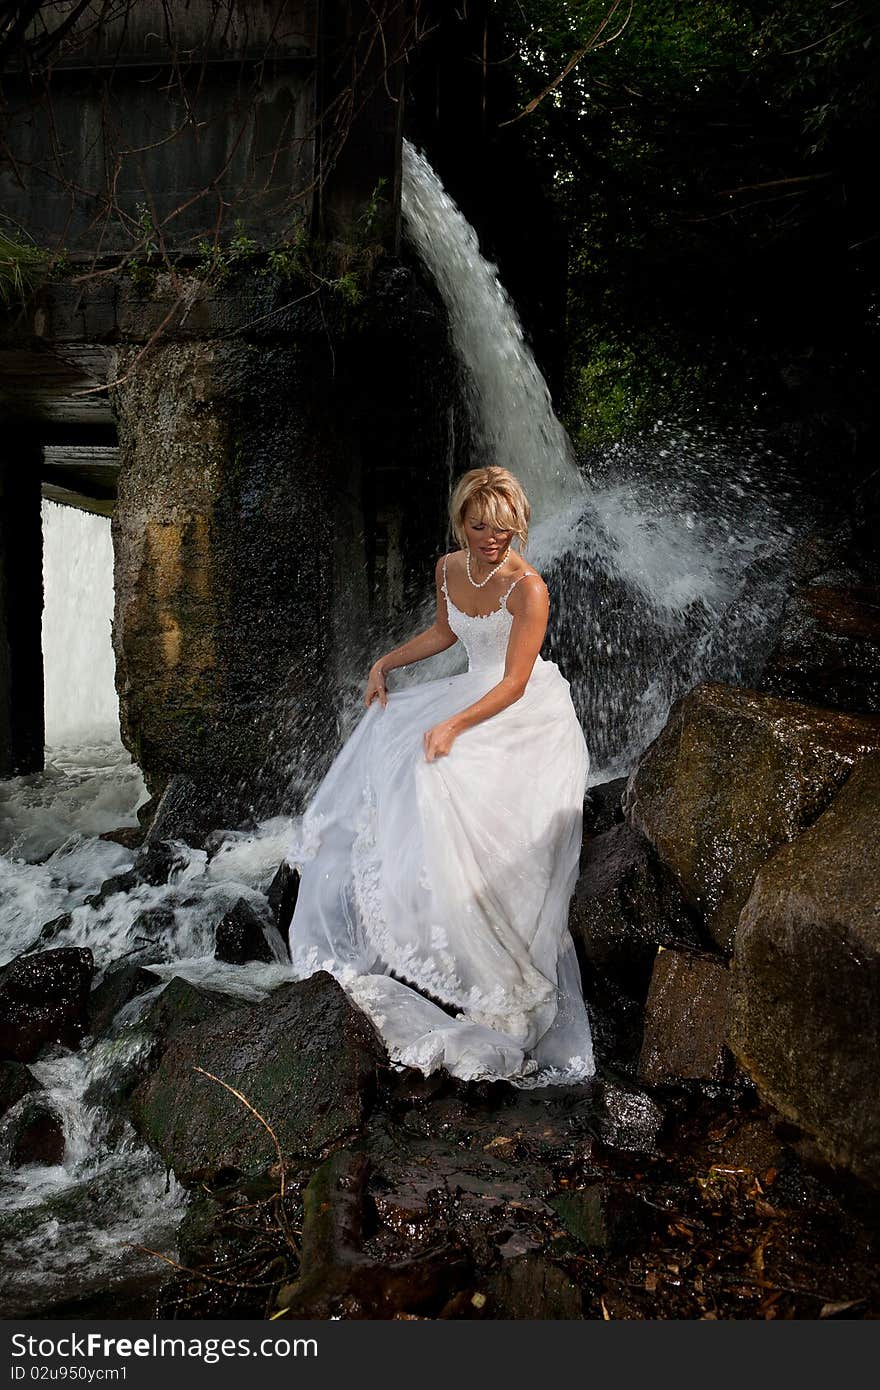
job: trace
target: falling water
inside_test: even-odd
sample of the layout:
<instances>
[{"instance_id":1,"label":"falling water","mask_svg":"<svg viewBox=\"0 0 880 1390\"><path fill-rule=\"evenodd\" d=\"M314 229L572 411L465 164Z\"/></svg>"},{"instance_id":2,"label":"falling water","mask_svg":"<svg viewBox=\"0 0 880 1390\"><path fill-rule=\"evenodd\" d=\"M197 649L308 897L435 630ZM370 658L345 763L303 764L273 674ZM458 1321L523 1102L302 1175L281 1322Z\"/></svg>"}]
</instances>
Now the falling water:
<instances>
[{"instance_id":1,"label":"falling water","mask_svg":"<svg viewBox=\"0 0 880 1390\"><path fill-rule=\"evenodd\" d=\"M407 237L435 281L447 307L453 342L462 366L464 403L469 416L472 462L506 466L521 479L534 509L528 557L545 575L554 600L547 645L567 677L593 756L593 781L625 773L661 728L674 698L703 679L743 680L756 673L765 657L785 591L786 559L793 532L782 517L787 498L767 483L769 459L759 443L748 448L702 426L657 425L647 437L610 450L601 465L602 482L584 477L496 268L482 257L475 232L446 192L424 155L405 143L402 206Z\"/></svg>"},{"instance_id":2,"label":"falling water","mask_svg":"<svg viewBox=\"0 0 880 1390\"><path fill-rule=\"evenodd\" d=\"M566 506L583 507L584 489L568 436L554 413L548 387L527 345L515 308L493 266L482 257L476 233L446 192L425 157L405 141L403 161L402 210L409 239L436 282L446 305L454 344L464 368L464 390L472 420L477 450L487 462L503 465L516 474L528 493L536 522L558 516Z\"/></svg>"},{"instance_id":3,"label":"falling water","mask_svg":"<svg viewBox=\"0 0 880 1390\"><path fill-rule=\"evenodd\" d=\"M47 743L54 747L93 742L119 743L119 712L114 680L114 659L111 640L113 608L113 558L109 519L49 501L43 501L44 588L43 643Z\"/></svg>"}]
</instances>

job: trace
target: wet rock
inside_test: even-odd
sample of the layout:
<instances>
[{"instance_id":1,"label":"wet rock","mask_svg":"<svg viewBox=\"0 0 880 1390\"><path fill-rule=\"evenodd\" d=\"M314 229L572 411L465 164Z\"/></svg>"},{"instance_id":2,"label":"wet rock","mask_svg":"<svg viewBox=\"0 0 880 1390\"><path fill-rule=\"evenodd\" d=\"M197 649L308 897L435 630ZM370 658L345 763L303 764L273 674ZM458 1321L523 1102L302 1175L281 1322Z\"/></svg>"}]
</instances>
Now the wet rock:
<instances>
[{"instance_id":1,"label":"wet rock","mask_svg":"<svg viewBox=\"0 0 880 1390\"><path fill-rule=\"evenodd\" d=\"M366 1154L340 1150L319 1167L312 1176L304 1192L300 1274L297 1281L280 1289L276 1319L345 1317L389 1318L401 1312L438 1312L467 1279L471 1270L467 1258L453 1246L442 1245L410 1259L384 1262L364 1252L364 1229L368 1206L367 1187L371 1164Z\"/></svg>"},{"instance_id":2,"label":"wet rock","mask_svg":"<svg viewBox=\"0 0 880 1390\"><path fill-rule=\"evenodd\" d=\"M165 839L151 837L138 854L133 865L133 870L141 882L155 886L167 883L175 871L185 865L187 858L184 848L178 843Z\"/></svg>"},{"instance_id":3,"label":"wet rock","mask_svg":"<svg viewBox=\"0 0 880 1390\"><path fill-rule=\"evenodd\" d=\"M13 1061L2 1061L0 1065L0 1117L4 1116L24 1095L40 1090L40 1085L26 1066L21 1063Z\"/></svg>"},{"instance_id":4,"label":"wet rock","mask_svg":"<svg viewBox=\"0 0 880 1390\"><path fill-rule=\"evenodd\" d=\"M144 840L145 831L142 825L129 826L101 833L98 838L115 843L129 849L138 849Z\"/></svg>"},{"instance_id":5,"label":"wet rock","mask_svg":"<svg viewBox=\"0 0 880 1390\"><path fill-rule=\"evenodd\" d=\"M741 1118L724 1137L720 1145L721 1161L726 1166L744 1169L761 1177L778 1167L784 1158L785 1150L771 1123L763 1114Z\"/></svg>"},{"instance_id":6,"label":"wet rock","mask_svg":"<svg viewBox=\"0 0 880 1390\"><path fill-rule=\"evenodd\" d=\"M279 867L268 890L268 900L277 927L284 936L288 932L293 916L298 896L300 881L299 871L285 861Z\"/></svg>"},{"instance_id":7,"label":"wet rock","mask_svg":"<svg viewBox=\"0 0 880 1390\"><path fill-rule=\"evenodd\" d=\"M68 929L72 921L72 914L64 913L42 926L38 937L24 950L23 955L45 950L48 943L56 939L59 934Z\"/></svg>"},{"instance_id":8,"label":"wet rock","mask_svg":"<svg viewBox=\"0 0 880 1390\"><path fill-rule=\"evenodd\" d=\"M123 960L108 966L100 983L92 989L89 999L89 1032L94 1036L100 1036L109 1029L117 1013L129 1001L159 984L162 978L139 963Z\"/></svg>"},{"instance_id":9,"label":"wet rock","mask_svg":"<svg viewBox=\"0 0 880 1390\"><path fill-rule=\"evenodd\" d=\"M4 1139L4 1146L10 1166L16 1168L33 1165L52 1166L59 1164L63 1161L66 1146L62 1120L56 1109L44 1095L38 1093L28 1097L15 1115L10 1117Z\"/></svg>"},{"instance_id":10,"label":"wet rock","mask_svg":"<svg viewBox=\"0 0 880 1390\"><path fill-rule=\"evenodd\" d=\"M93 1064L90 1082L83 1095L84 1105L103 1107L112 1112L111 1128L118 1135L128 1117L127 1104L133 1090L159 1062L162 1050L160 1042L156 1035L140 1025L120 1029L114 1036L102 1040L101 1050Z\"/></svg>"},{"instance_id":11,"label":"wet rock","mask_svg":"<svg viewBox=\"0 0 880 1390\"><path fill-rule=\"evenodd\" d=\"M583 1304L580 1290L562 1270L540 1255L528 1254L516 1259L507 1261L488 1281L486 1289L486 1315L494 1318L554 1320L579 1319L583 1317Z\"/></svg>"},{"instance_id":12,"label":"wet rock","mask_svg":"<svg viewBox=\"0 0 880 1390\"><path fill-rule=\"evenodd\" d=\"M788 1119L811 1135L826 1158L880 1185L880 885L876 869L880 859L880 755L874 753L859 763L827 811L792 844L784 846L761 868L739 922L731 985L730 1046L764 1097Z\"/></svg>"},{"instance_id":13,"label":"wet rock","mask_svg":"<svg viewBox=\"0 0 880 1390\"><path fill-rule=\"evenodd\" d=\"M656 957L646 1009L644 1033L638 1072L640 1081L651 1086L679 1083L683 1081L721 1081L729 1071L729 1057L726 1046L729 973L726 963L717 957L704 953L661 950Z\"/></svg>"},{"instance_id":14,"label":"wet rock","mask_svg":"<svg viewBox=\"0 0 880 1390\"><path fill-rule=\"evenodd\" d=\"M136 857L131 869L104 881L98 892L87 897L85 901L89 906L100 907L111 897L118 893L126 893L143 884L158 886L168 882L173 872L185 863L185 853L181 845L167 840L156 839L145 844Z\"/></svg>"},{"instance_id":15,"label":"wet rock","mask_svg":"<svg viewBox=\"0 0 880 1390\"><path fill-rule=\"evenodd\" d=\"M172 931L175 925L175 909L167 904L161 904L144 910L133 921L131 928L131 937L135 940L142 938L153 942ZM156 955L152 962L141 960L141 964L157 963L166 956ZM152 944L152 949L156 951L156 946Z\"/></svg>"},{"instance_id":16,"label":"wet rock","mask_svg":"<svg viewBox=\"0 0 880 1390\"><path fill-rule=\"evenodd\" d=\"M859 713L880 713L880 588L869 585L841 585L821 580L794 590L787 602L777 642L758 685L760 689L787 699Z\"/></svg>"},{"instance_id":17,"label":"wet rock","mask_svg":"<svg viewBox=\"0 0 880 1390\"><path fill-rule=\"evenodd\" d=\"M267 928L243 897L223 916L215 931L215 959L231 964L241 965L253 961L268 963L285 958L286 954L279 934L275 928ZM274 938L274 950L269 938L270 929Z\"/></svg>"},{"instance_id":18,"label":"wet rock","mask_svg":"<svg viewBox=\"0 0 880 1390\"><path fill-rule=\"evenodd\" d=\"M317 1156L361 1124L375 1096L377 1064L385 1053L371 1025L330 975L321 971L307 980L282 986L257 1005L200 990L178 978L171 982L142 1021L159 1039L160 1060L154 1072L136 1087L130 1102L133 1122L140 1135L157 1149L185 1184L214 1180L223 1173L261 1171L277 1161L276 1149L268 1132L245 1105L222 1085L195 1070L201 1068L240 1090L273 1129L285 1155Z\"/></svg>"},{"instance_id":19,"label":"wet rock","mask_svg":"<svg viewBox=\"0 0 880 1390\"><path fill-rule=\"evenodd\" d=\"M581 872L570 907L569 926L582 960L611 972L631 995L644 997L658 946L674 942L697 945L696 931L676 880L659 860L646 838L622 823L589 841L584 848Z\"/></svg>"},{"instance_id":20,"label":"wet rock","mask_svg":"<svg viewBox=\"0 0 880 1390\"><path fill-rule=\"evenodd\" d=\"M647 750L629 782L625 800L627 821L646 835L665 864L673 871L689 904L702 914L707 931L722 950L731 950L738 917L748 897L758 869L778 847L793 840L824 811L851 770L864 754L880 747L880 718L839 713L787 702L759 692L709 683L697 687L674 704L665 728Z\"/></svg>"},{"instance_id":21,"label":"wet rock","mask_svg":"<svg viewBox=\"0 0 880 1390\"><path fill-rule=\"evenodd\" d=\"M643 1033L645 987L634 994L621 987L615 973L587 963L582 970L584 991L598 1065L601 1070L611 1067L634 1078L641 1046Z\"/></svg>"},{"instance_id":22,"label":"wet rock","mask_svg":"<svg viewBox=\"0 0 880 1390\"><path fill-rule=\"evenodd\" d=\"M602 835L624 820L622 797L627 785L627 777L622 777L605 783L595 785L588 790L584 806L584 831L590 835Z\"/></svg>"},{"instance_id":23,"label":"wet rock","mask_svg":"<svg viewBox=\"0 0 880 1390\"><path fill-rule=\"evenodd\" d=\"M550 1199L550 1203L564 1228L579 1245L591 1250L620 1251L631 1247L644 1232L648 1211L647 1207L618 1184L608 1183L595 1183L584 1189L561 1194Z\"/></svg>"},{"instance_id":24,"label":"wet rock","mask_svg":"<svg viewBox=\"0 0 880 1390\"><path fill-rule=\"evenodd\" d=\"M655 1151L657 1140L665 1118L664 1111L659 1104L643 1092L606 1082L602 1084L598 1097L598 1132L601 1142L609 1148L636 1153L651 1153Z\"/></svg>"},{"instance_id":25,"label":"wet rock","mask_svg":"<svg viewBox=\"0 0 880 1390\"><path fill-rule=\"evenodd\" d=\"M233 796L205 777L196 778L182 774L173 775L159 798L145 841L145 849L162 840L179 840L196 848L203 848L212 831L220 827L229 827L239 825L247 814L245 808L237 804Z\"/></svg>"},{"instance_id":26,"label":"wet rock","mask_svg":"<svg viewBox=\"0 0 880 1390\"><path fill-rule=\"evenodd\" d=\"M94 970L93 952L85 948L61 948L56 950L19 956L0 971L0 1058L27 1062L33 1060L47 1043L58 1042L70 1048L78 1046L86 1027L89 988Z\"/></svg>"}]
</instances>

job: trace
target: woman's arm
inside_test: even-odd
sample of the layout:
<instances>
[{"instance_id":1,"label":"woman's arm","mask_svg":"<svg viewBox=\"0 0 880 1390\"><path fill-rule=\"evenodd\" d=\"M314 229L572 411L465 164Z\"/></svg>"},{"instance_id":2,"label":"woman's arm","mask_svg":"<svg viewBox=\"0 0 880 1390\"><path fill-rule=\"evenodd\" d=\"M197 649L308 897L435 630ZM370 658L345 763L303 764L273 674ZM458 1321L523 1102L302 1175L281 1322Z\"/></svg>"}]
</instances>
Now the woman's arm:
<instances>
[{"instance_id":1,"label":"woman's arm","mask_svg":"<svg viewBox=\"0 0 880 1390\"><path fill-rule=\"evenodd\" d=\"M513 621L506 655L505 670L502 679L479 700L424 734L425 753L428 761L448 753L456 737L464 731L500 712L522 697L544 640L549 616L549 593L543 580L538 575L526 577L516 585L508 605Z\"/></svg>"},{"instance_id":2,"label":"woman's arm","mask_svg":"<svg viewBox=\"0 0 880 1390\"><path fill-rule=\"evenodd\" d=\"M425 659L451 647L459 639L449 626L445 596L442 590L442 556L435 567L436 617L431 627L419 633L400 646L378 659L371 669L364 703L369 705L372 699L378 697L383 707L388 702L384 678L388 671Z\"/></svg>"}]
</instances>

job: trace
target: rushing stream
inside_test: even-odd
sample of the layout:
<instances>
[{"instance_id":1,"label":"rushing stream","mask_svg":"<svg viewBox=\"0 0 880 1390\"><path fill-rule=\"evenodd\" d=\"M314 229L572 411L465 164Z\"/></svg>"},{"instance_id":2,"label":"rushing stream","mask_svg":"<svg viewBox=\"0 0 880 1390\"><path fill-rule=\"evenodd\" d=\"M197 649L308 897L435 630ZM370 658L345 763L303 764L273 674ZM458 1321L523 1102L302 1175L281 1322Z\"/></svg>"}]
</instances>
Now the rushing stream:
<instances>
[{"instance_id":1,"label":"rushing stream","mask_svg":"<svg viewBox=\"0 0 880 1390\"><path fill-rule=\"evenodd\" d=\"M550 649L570 681L600 782L625 771L663 724L672 698L704 677L746 680L762 661L784 590L786 551L792 534L764 478L764 458L698 427L659 426L643 440L611 452L592 476L579 467L509 298L466 221L420 153L405 147L403 207L406 231L447 305L470 415L471 460L504 463L521 478L534 506L529 558L548 578L554 605ZM46 503L44 507L47 764L44 774L0 783L0 916L4 962L31 945L44 923L69 913L50 944L89 946L98 970L143 946L143 914L163 913L162 959L149 968L256 1000L289 976L283 962L234 968L213 960L213 928L242 896L266 917L265 892L290 838L290 822L268 821L252 834L227 832L210 853L181 846L169 883L115 894L98 906L85 903L105 879L130 867L134 853L100 834L135 824L146 793L138 770L120 744L110 634L113 571L108 521ZM174 1255L174 1233L186 1196L102 1097L136 1065L146 1043L140 1021L156 990L134 1000L117 1015L110 1038L86 1042L76 1054L59 1047L30 1067L63 1125L66 1151L57 1166L5 1167L0 1184L0 1242L3 1271L0 1314L9 1317L50 1308L64 1298L155 1271L157 1259L131 1248L142 1244ZM8 1148L27 1096L0 1123L0 1152ZM436 673L436 658L416 678Z\"/></svg>"}]
</instances>

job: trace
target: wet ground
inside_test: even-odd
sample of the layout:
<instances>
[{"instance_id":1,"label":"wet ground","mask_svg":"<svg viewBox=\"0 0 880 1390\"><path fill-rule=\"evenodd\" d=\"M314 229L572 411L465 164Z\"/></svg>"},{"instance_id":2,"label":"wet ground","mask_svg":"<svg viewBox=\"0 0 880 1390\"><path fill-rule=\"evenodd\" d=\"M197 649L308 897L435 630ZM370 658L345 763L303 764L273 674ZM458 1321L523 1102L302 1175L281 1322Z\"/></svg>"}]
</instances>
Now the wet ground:
<instances>
[{"instance_id":1,"label":"wet ground","mask_svg":"<svg viewBox=\"0 0 880 1390\"><path fill-rule=\"evenodd\" d=\"M814 1167L791 1146L796 1137L744 1087L647 1095L607 1081L594 1087L523 1092L501 1085L469 1085L409 1073L392 1075L367 1128L318 1168L286 1170L284 1199L264 1181L196 1195L180 1233L181 1262L192 1272L171 1272L152 1308L159 1317L308 1317L760 1319L871 1318L880 1314L880 1201L866 1189Z\"/></svg>"}]
</instances>

